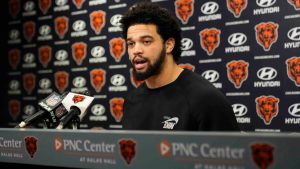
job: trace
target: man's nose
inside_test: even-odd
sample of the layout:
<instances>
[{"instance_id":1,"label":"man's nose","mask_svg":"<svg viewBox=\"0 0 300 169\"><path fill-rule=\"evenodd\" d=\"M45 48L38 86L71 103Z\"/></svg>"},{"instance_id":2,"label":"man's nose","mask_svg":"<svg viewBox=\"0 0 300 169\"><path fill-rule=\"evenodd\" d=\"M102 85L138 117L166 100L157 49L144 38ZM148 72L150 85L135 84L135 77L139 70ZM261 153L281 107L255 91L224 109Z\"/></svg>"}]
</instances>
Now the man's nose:
<instances>
[{"instance_id":1,"label":"man's nose","mask_svg":"<svg viewBox=\"0 0 300 169\"><path fill-rule=\"evenodd\" d=\"M134 54L139 54L143 52L142 45L138 43L136 43L133 50Z\"/></svg>"}]
</instances>

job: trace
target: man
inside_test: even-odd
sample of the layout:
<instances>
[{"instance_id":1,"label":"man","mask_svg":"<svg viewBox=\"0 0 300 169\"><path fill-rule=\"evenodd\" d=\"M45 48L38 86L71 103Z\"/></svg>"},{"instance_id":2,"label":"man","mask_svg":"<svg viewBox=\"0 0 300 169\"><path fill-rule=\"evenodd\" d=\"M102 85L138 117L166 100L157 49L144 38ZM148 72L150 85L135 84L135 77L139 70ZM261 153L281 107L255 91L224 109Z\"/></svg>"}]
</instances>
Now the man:
<instances>
[{"instance_id":1,"label":"man","mask_svg":"<svg viewBox=\"0 0 300 169\"><path fill-rule=\"evenodd\" d=\"M131 130L171 130L194 131L238 131L239 128L231 106L222 93L206 80L199 75L191 71L180 68L176 62L180 56L180 50L181 40L180 29L175 17L166 10L153 3L143 2L135 5L124 15L121 21L123 29L123 35L127 43L129 59L133 68L133 73L136 79L146 81L135 90L129 93L124 103L122 124L124 129Z\"/></svg>"}]
</instances>

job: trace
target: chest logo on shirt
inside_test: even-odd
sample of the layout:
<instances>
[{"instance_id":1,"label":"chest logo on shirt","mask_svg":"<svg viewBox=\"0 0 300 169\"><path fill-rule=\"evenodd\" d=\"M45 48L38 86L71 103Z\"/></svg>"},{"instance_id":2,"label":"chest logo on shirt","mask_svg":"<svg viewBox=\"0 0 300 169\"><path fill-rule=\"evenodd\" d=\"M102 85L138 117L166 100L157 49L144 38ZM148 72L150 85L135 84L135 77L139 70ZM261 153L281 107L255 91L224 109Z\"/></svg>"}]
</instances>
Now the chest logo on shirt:
<instances>
[{"instance_id":1,"label":"chest logo on shirt","mask_svg":"<svg viewBox=\"0 0 300 169\"><path fill-rule=\"evenodd\" d=\"M178 123L179 119L178 117L174 117L172 118L171 118L162 122L164 124L163 127L165 129L173 129L176 124Z\"/></svg>"}]
</instances>

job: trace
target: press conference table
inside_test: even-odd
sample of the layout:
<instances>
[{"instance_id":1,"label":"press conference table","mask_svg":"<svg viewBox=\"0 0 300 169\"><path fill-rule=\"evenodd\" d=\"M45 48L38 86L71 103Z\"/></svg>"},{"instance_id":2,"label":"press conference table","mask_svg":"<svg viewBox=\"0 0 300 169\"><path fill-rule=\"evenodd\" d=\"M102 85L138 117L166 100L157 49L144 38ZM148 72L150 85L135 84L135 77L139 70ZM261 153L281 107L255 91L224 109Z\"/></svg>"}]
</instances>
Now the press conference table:
<instances>
[{"instance_id":1,"label":"press conference table","mask_svg":"<svg viewBox=\"0 0 300 169\"><path fill-rule=\"evenodd\" d=\"M300 165L300 133L257 133L219 132L176 132L146 131L86 130L65 130L43 129L24 129L2 128L0 131L0 166L27 166L31 168L87 168L114 169L122 169L126 168L135 169L257 169L264 168L273 169L297 169Z\"/></svg>"}]
</instances>

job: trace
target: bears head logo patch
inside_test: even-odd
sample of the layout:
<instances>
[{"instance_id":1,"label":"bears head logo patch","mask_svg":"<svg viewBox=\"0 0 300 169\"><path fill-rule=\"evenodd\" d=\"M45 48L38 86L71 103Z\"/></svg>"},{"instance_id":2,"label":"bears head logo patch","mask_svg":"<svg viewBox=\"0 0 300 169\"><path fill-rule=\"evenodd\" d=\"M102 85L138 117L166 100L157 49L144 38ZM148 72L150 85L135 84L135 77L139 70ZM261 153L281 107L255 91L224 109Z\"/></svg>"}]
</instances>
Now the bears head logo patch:
<instances>
[{"instance_id":1,"label":"bears head logo patch","mask_svg":"<svg viewBox=\"0 0 300 169\"><path fill-rule=\"evenodd\" d=\"M244 61L245 60L237 60L239 61L234 60L226 64L227 70L227 76L230 82L234 84L235 88L239 88L241 87L243 82L248 78L248 69L249 63Z\"/></svg>"},{"instance_id":2,"label":"bears head logo patch","mask_svg":"<svg viewBox=\"0 0 300 169\"><path fill-rule=\"evenodd\" d=\"M92 69L94 70L90 71L90 80L91 84L95 90L96 92L100 92L106 81L106 71L102 69Z\"/></svg>"},{"instance_id":3,"label":"bears head logo patch","mask_svg":"<svg viewBox=\"0 0 300 169\"><path fill-rule=\"evenodd\" d=\"M37 142L38 140L34 137L28 136L30 137L26 137L25 140L24 138L25 142L26 149L30 157L33 158L35 153L36 153L37 149Z\"/></svg>"},{"instance_id":4,"label":"bears head logo patch","mask_svg":"<svg viewBox=\"0 0 300 169\"><path fill-rule=\"evenodd\" d=\"M81 9L83 4L85 1L86 0L72 0L74 5L75 5L77 9Z\"/></svg>"},{"instance_id":5,"label":"bears head logo patch","mask_svg":"<svg viewBox=\"0 0 300 169\"><path fill-rule=\"evenodd\" d=\"M63 16L64 17L57 17L54 22L55 22L55 28L56 34L60 37L58 38L63 39L65 35L68 30L68 23L69 21L67 17Z\"/></svg>"},{"instance_id":6,"label":"bears head logo patch","mask_svg":"<svg viewBox=\"0 0 300 169\"><path fill-rule=\"evenodd\" d=\"M300 87L300 57L293 57L291 58L286 60L287 70L288 77L293 81L294 81L296 86L299 87Z\"/></svg>"},{"instance_id":7,"label":"bears head logo patch","mask_svg":"<svg viewBox=\"0 0 300 169\"><path fill-rule=\"evenodd\" d=\"M189 71L194 71L195 70L195 66L189 63L185 63L187 64L179 64L180 67L184 69L191 70Z\"/></svg>"},{"instance_id":8,"label":"bears head logo patch","mask_svg":"<svg viewBox=\"0 0 300 169\"><path fill-rule=\"evenodd\" d=\"M264 22L255 26L256 36L256 40L258 44L262 46L265 51L269 51L272 45L277 41L278 35L278 29L279 25L275 23L271 22L265 23Z\"/></svg>"},{"instance_id":9,"label":"bears head logo patch","mask_svg":"<svg viewBox=\"0 0 300 169\"><path fill-rule=\"evenodd\" d=\"M189 19L193 14L194 10L194 0L176 0L175 5L176 16L180 19L183 24L187 24L187 23Z\"/></svg>"},{"instance_id":10,"label":"bears head logo patch","mask_svg":"<svg viewBox=\"0 0 300 169\"><path fill-rule=\"evenodd\" d=\"M41 46L38 50L38 54L39 60L43 67L46 68L52 57L52 48L49 46Z\"/></svg>"},{"instance_id":11,"label":"bears head logo patch","mask_svg":"<svg viewBox=\"0 0 300 169\"><path fill-rule=\"evenodd\" d=\"M278 115L278 113L279 105L278 107L279 99L273 96L261 96L255 99L256 103L256 108L257 114L264 122L267 125L271 124L272 119Z\"/></svg>"},{"instance_id":12,"label":"bears head logo patch","mask_svg":"<svg viewBox=\"0 0 300 169\"><path fill-rule=\"evenodd\" d=\"M9 0L9 12L12 17L12 18L16 18L20 11L20 0Z\"/></svg>"},{"instance_id":13,"label":"bears head logo patch","mask_svg":"<svg viewBox=\"0 0 300 169\"><path fill-rule=\"evenodd\" d=\"M120 149L121 154L124 159L128 165L130 164L132 160L135 156L136 152L135 149L136 143L134 141L130 140L127 140L123 139L119 141Z\"/></svg>"},{"instance_id":14,"label":"bears head logo patch","mask_svg":"<svg viewBox=\"0 0 300 169\"><path fill-rule=\"evenodd\" d=\"M295 9L296 10L300 10L300 0L287 0L289 4L291 4Z\"/></svg>"},{"instance_id":15,"label":"bears head logo patch","mask_svg":"<svg viewBox=\"0 0 300 169\"><path fill-rule=\"evenodd\" d=\"M252 146L251 144L252 158L254 163L261 169L266 169L272 164L274 159L273 155L274 147L270 145L266 144L253 144Z\"/></svg>"},{"instance_id":16,"label":"bears head logo patch","mask_svg":"<svg viewBox=\"0 0 300 169\"><path fill-rule=\"evenodd\" d=\"M21 108L20 104L20 101L16 100L10 100L8 103L9 113L13 120L17 120L18 115L19 117L20 111L20 106Z\"/></svg>"},{"instance_id":17,"label":"bears head logo patch","mask_svg":"<svg viewBox=\"0 0 300 169\"><path fill-rule=\"evenodd\" d=\"M91 27L97 35L101 33L101 31L105 24L105 19L106 13L104 11L100 10L96 11L93 11L90 15L90 25Z\"/></svg>"},{"instance_id":18,"label":"bears head logo patch","mask_svg":"<svg viewBox=\"0 0 300 169\"><path fill-rule=\"evenodd\" d=\"M137 80L133 73L133 68L130 68L130 77L132 85L136 88L139 87L143 82L144 84L144 80Z\"/></svg>"},{"instance_id":19,"label":"bears head logo patch","mask_svg":"<svg viewBox=\"0 0 300 169\"><path fill-rule=\"evenodd\" d=\"M31 42L33 38L33 37L35 34L35 23L32 21L28 21L24 23L23 26L23 32L24 38L28 41L26 42Z\"/></svg>"},{"instance_id":20,"label":"bears head logo patch","mask_svg":"<svg viewBox=\"0 0 300 169\"><path fill-rule=\"evenodd\" d=\"M110 52L111 56L115 59L116 62L120 62L120 61L122 57L125 53L125 48L126 48L125 44L125 40L122 38L114 38L109 41L110 47Z\"/></svg>"},{"instance_id":21,"label":"bears head logo patch","mask_svg":"<svg viewBox=\"0 0 300 169\"><path fill-rule=\"evenodd\" d=\"M39 0L38 5L39 5L39 9L41 10L43 14L46 14L48 11L52 3L52 1L50 0Z\"/></svg>"},{"instance_id":22,"label":"bears head logo patch","mask_svg":"<svg viewBox=\"0 0 300 169\"><path fill-rule=\"evenodd\" d=\"M36 79L36 75L32 73L27 73L23 75L23 86L24 88L27 93L27 94L31 94L33 90L35 87Z\"/></svg>"},{"instance_id":23,"label":"bears head logo patch","mask_svg":"<svg viewBox=\"0 0 300 169\"><path fill-rule=\"evenodd\" d=\"M69 83L69 74L67 72L63 71L59 71L54 74L55 84L60 93L63 93L67 87Z\"/></svg>"},{"instance_id":24,"label":"bears head logo patch","mask_svg":"<svg viewBox=\"0 0 300 169\"><path fill-rule=\"evenodd\" d=\"M20 50L18 49L11 49L8 54L8 57L9 63L12 68L12 69L16 70L18 65L19 65L21 58Z\"/></svg>"},{"instance_id":25,"label":"bears head logo patch","mask_svg":"<svg viewBox=\"0 0 300 169\"><path fill-rule=\"evenodd\" d=\"M217 47L219 46L220 42L220 35L221 31L217 29L213 28L209 28L211 29L206 29L202 30L199 34L200 36L201 45L202 49L206 51L209 56L213 55L214 52Z\"/></svg>"},{"instance_id":26,"label":"bears head logo patch","mask_svg":"<svg viewBox=\"0 0 300 169\"><path fill-rule=\"evenodd\" d=\"M124 99L122 98L115 98L111 99L109 103L110 103L110 110L112 115L117 122L120 122L123 116L123 109Z\"/></svg>"},{"instance_id":27,"label":"bears head logo patch","mask_svg":"<svg viewBox=\"0 0 300 169\"><path fill-rule=\"evenodd\" d=\"M227 8L229 11L230 12L234 15L235 18L239 18L243 10L245 10L247 6L248 2L248 0L227 0Z\"/></svg>"},{"instance_id":28,"label":"bears head logo patch","mask_svg":"<svg viewBox=\"0 0 300 169\"><path fill-rule=\"evenodd\" d=\"M81 95L74 95L72 99L74 103L76 103L83 102L86 97L85 97Z\"/></svg>"},{"instance_id":29,"label":"bears head logo patch","mask_svg":"<svg viewBox=\"0 0 300 169\"><path fill-rule=\"evenodd\" d=\"M82 42L76 42L78 43L74 43L72 46L72 56L75 61L78 64L76 65L81 65L83 61L86 57L87 49L87 47L86 43Z\"/></svg>"}]
</instances>

